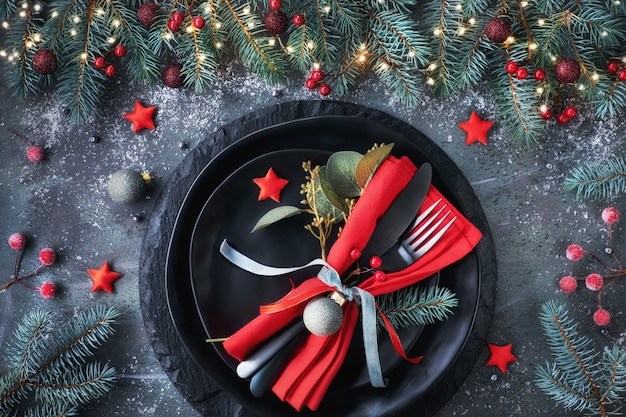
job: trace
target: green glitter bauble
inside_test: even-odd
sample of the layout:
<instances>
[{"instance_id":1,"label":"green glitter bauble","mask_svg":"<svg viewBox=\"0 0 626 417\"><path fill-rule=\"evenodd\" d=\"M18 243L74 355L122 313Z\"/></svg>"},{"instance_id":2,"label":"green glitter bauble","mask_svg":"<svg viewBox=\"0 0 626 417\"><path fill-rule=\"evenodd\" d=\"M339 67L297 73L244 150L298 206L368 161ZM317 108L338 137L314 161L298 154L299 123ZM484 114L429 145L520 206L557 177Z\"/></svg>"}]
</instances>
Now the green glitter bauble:
<instances>
[{"instance_id":1,"label":"green glitter bauble","mask_svg":"<svg viewBox=\"0 0 626 417\"><path fill-rule=\"evenodd\" d=\"M111 175L108 184L108 193L113 201L124 204L130 204L138 202L144 198L145 198L147 185L145 180L141 174L135 171L128 169L121 169Z\"/></svg>"}]
</instances>

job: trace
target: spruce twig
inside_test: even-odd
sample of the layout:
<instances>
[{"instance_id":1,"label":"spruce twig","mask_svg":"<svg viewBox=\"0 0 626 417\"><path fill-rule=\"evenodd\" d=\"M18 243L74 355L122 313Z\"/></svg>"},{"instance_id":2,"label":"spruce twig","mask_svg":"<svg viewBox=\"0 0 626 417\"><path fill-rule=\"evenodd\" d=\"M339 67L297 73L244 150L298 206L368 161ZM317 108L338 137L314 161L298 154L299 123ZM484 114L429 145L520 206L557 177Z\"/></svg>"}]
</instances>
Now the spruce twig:
<instances>
[{"instance_id":1,"label":"spruce twig","mask_svg":"<svg viewBox=\"0 0 626 417\"><path fill-rule=\"evenodd\" d=\"M626 161L625 157L615 156L602 161L586 163L585 165L575 168L565 180L564 187L567 191L575 191L577 199L602 199L615 197L626 192Z\"/></svg>"}]
</instances>

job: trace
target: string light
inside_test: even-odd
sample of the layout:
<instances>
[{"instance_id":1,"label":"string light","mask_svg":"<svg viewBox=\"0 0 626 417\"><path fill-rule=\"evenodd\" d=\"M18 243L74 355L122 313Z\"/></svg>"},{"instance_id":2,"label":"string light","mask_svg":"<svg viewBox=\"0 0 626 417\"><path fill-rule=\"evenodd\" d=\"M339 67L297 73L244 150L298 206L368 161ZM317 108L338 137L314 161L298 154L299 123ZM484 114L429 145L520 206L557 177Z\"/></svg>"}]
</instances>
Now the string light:
<instances>
[{"instance_id":1,"label":"string light","mask_svg":"<svg viewBox=\"0 0 626 417\"><path fill-rule=\"evenodd\" d=\"M506 40L507 43L510 44L514 43L515 41L515 37L511 36L509 36Z\"/></svg>"},{"instance_id":2,"label":"string light","mask_svg":"<svg viewBox=\"0 0 626 417\"><path fill-rule=\"evenodd\" d=\"M316 70L320 69L320 64L318 62L314 62L316 63L313 63L313 68Z\"/></svg>"},{"instance_id":3,"label":"string light","mask_svg":"<svg viewBox=\"0 0 626 417\"><path fill-rule=\"evenodd\" d=\"M619 6L620 4L621 6L621 1L620 0L616 0L614 3L614 4Z\"/></svg>"},{"instance_id":4,"label":"string light","mask_svg":"<svg viewBox=\"0 0 626 417\"><path fill-rule=\"evenodd\" d=\"M471 25L475 25L476 23L476 19L473 17L469 19L468 22Z\"/></svg>"},{"instance_id":5,"label":"string light","mask_svg":"<svg viewBox=\"0 0 626 417\"><path fill-rule=\"evenodd\" d=\"M542 87L538 87L536 90L537 94L539 95L543 94L544 90L544 88Z\"/></svg>"},{"instance_id":6,"label":"string light","mask_svg":"<svg viewBox=\"0 0 626 417\"><path fill-rule=\"evenodd\" d=\"M83 52L82 54L81 52L80 58L82 61L86 61L88 57L87 53Z\"/></svg>"},{"instance_id":7,"label":"string light","mask_svg":"<svg viewBox=\"0 0 626 417\"><path fill-rule=\"evenodd\" d=\"M594 73L591 78L595 81L598 81L600 77L598 73Z\"/></svg>"},{"instance_id":8,"label":"string light","mask_svg":"<svg viewBox=\"0 0 626 417\"><path fill-rule=\"evenodd\" d=\"M249 29L253 29L255 25L253 21L249 21L247 25Z\"/></svg>"},{"instance_id":9,"label":"string light","mask_svg":"<svg viewBox=\"0 0 626 417\"><path fill-rule=\"evenodd\" d=\"M310 41L307 43L307 47L309 50L313 50L315 46L314 42Z\"/></svg>"},{"instance_id":10,"label":"string light","mask_svg":"<svg viewBox=\"0 0 626 417\"><path fill-rule=\"evenodd\" d=\"M606 30L602 32L601 35L602 37L606 37L608 36L608 32Z\"/></svg>"},{"instance_id":11,"label":"string light","mask_svg":"<svg viewBox=\"0 0 626 417\"><path fill-rule=\"evenodd\" d=\"M416 54L415 51L411 50L411 52L410 50L408 54L411 58L415 57Z\"/></svg>"},{"instance_id":12,"label":"string light","mask_svg":"<svg viewBox=\"0 0 626 417\"><path fill-rule=\"evenodd\" d=\"M385 62L384 62L380 64L380 68L383 70L387 70L389 68L389 64Z\"/></svg>"},{"instance_id":13,"label":"string light","mask_svg":"<svg viewBox=\"0 0 626 417\"><path fill-rule=\"evenodd\" d=\"M323 9L326 14L329 14L331 10L331 7L329 6L325 6Z\"/></svg>"},{"instance_id":14,"label":"string light","mask_svg":"<svg viewBox=\"0 0 626 417\"><path fill-rule=\"evenodd\" d=\"M433 86L435 84L435 80L433 78L429 77L428 77L426 81L427 84L431 86Z\"/></svg>"},{"instance_id":15,"label":"string light","mask_svg":"<svg viewBox=\"0 0 626 417\"><path fill-rule=\"evenodd\" d=\"M219 49L223 47L223 43L221 42L216 42L215 45L216 48Z\"/></svg>"},{"instance_id":16,"label":"string light","mask_svg":"<svg viewBox=\"0 0 626 417\"><path fill-rule=\"evenodd\" d=\"M2 27L5 29L9 29L9 23L7 21L3 21L2 23Z\"/></svg>"},{"instance_id":17,"label":"string light","mask_svg":"<svg viewBox=\"0 0 626 417\"><path fill-rule=\"evenodd\" d=\"M54 18L58 17L59 14L57 10L53 10L50 15L50 17L54 19Z\"/></svg>"},{"instance_id":18,"label":"string light","mask_svg":"<svg viewBox=\"0 0 626 417\"><path fill-rule=\"evenodd\" d=\"M107 43L111 44L111 45L115 43L116 41L117 40L113 37L109 37L108 39L107 37Z\"/></svg>"},{"instance_id":19,"label":"string light","mask_svg":"<svg viewBox=\"0 0 626 417\"><path fill-rule=\"evenodd\" d=\"M541 113L545 113L548 109L548 108L546 104L542 104L539 109Z\"/></svg>"},{"instance_id":20,"label":"string light","mask_svg":"<svg viewBox=\"0 0 626 417\"><path fill-rule=\"evenodd\" d=\"M458 35L463 36L465 34L466 30L467 29L463 26L459 26L458 30L457 31Z\"/></svg>"},{"instance_id":21,"label":"string light","mask_svg":"<svg viewBox=\"0 0 626 417\"><path fill-rule=\"evenodd\" d=\"M116 19L115 20L114 19L112 23L113 27L115 27L116 28L120 26L120 21Z\"/></svg>"},{"instance_id":22,"label":"string light","mask_svg":"<svg viewBox=\"0 0 626 417\"><path fill-rule=\"evenodd\" d=\"M206 55L202 53L201 52L198 56L198 60L201 61L201 62L206 60Z\"/></svg>"},{"instance_id":23,"label":"string light","mask_svg":"<svg viewBox=\"0 0 626 417\"><path fill-rule=\"evenodd\" d=\"M365 43L361 43L360 47L358 48L362 51L366 50L367 46Z\"/></svg>"},{"instance_id":24,"label":"string light","mask_svg":"<svg viewBox=\"0 0 626 417\"><path fill-rule=\"evenodd\" d=\"M545 19L538 19L538 21L537 22L539 26L544 26L546 22L545 23Z\"/></svg>"},{"instance_id":25,"label":"string light","mask_svg":"<svg viewBox=\"0 0 626 417\"><path fill-rule=\"evenodd\" d=\"M25 43L25 47L28 49L33 47L34 46L35 46L34 42L33 42L29 40Z\"/></svg>"},{"instance_id":26,"label":"string light","mask_svg":"<svg viewBox=\"0 0 626 417\"><path fill-rule=\"evenodd\" d=\"M363 52L359 57L359 59L358 57L359 62L363 63L366 62L367 56L366 52Z\"/></svg>"},{"instance_id":27,"label":"string light","mask_svg":"<svg viewBox=\"0 0 626 417\"><path fill-rule=\"evenodd\" d=\"M294 52L294 48L292 46L288 46L287 48L287 52L290 54L292 54Z\"/></svg>"},{"instance_id":28,"label":"string light","mask_svg":"<svg viewBox=\"0 0 626 417\"><path fill-rule=\"evenodd\" d=\"M106 13L105 12L102 8L98 8L96 11L96 13L98 16L102 16Z\"/></svg>"},{"instance_id":29,"label":"string light","mask_svg":"<svg viewBox=\"0 0 626 417\"><path fill-rule=\"evenodd\" d=\"M77 31L75 29L71 29L70 32L70 36L75 36L77 35Z\"/></svg>"},{"instance_id":30,"label":"string light","mask_svg":"<svg viewBox=\"0 0 626 417\"><path fill-rule=\"evenodd\" d=\"M251 11L251 7L249 6L245 6L243 9L243 15L249 15Z\"/></svg>"},{"instance_id":31,"label":"string light","mask_svg":"<svg viewBox=\"0 0 626 417\"><path fill-rule=\"evenodd\" d=\"M532 50L536 50L538 48L538 44L536 43L533 43L529 44L529 49Z\"/></svg>"},{"instance_id":32,"label":"string light","mask_svg":"<svg viewBox=\"0 0 626 417\"><path fill-rule=\"evenodd\" d=\"M26 12L22 10L22 11L19 12L18 15L23 18L26 17L27 13L26 15Z\"/></svg>"},{"instance_id":33,"label":"string light","mask_svg":"<svg viewBox=\"0 0 626 417\"><path fill-rule=\"evenodd\" d=\"M28 4L25 2L24 3L23 2L21 6L23 9L27 9L28 8Z\"/></svg>"},{"instance_id":34,"label":"string light","mask_svg":"<svg viewBox=\"0 0 626 417\"><path fill-rule=\"evenodd\" d=\"M432 63L427 67L428 71L434 71L437 67L438 66L434 63Z\"/></svg>"},{"instance_id":35,"label":"string light","mask_svg":"<svg viewBox=\"0 0 626 417\"><path fill-rule=\"evenodd\" d=\"M42 7L40 4L35 4L33 7L34 11L38 12L41 11Z\"/></svg>"},{"instance_id":36,"label":"string light","mask_svg":"<svg viewBox=\"0 0 626 417\"><path fill-rule=\"evenodd\" d=\"M270 38L268 41L268 43L270 46L274 46L276 44L276 40L274 38Z\"/></svg>"},{"instance_id":37,"label":"string light","mask_svg":"<svg viewBox=\"0 0 626 417\"><path fill-rule=\"evenodd\" d=\"M6 57L7 55L5 50L0 50L0 57Z\"/></svg>"},{"instance_id":38,"label":"string light","mask_svg":"<svg viewBox=\"0 0 626 417\"><path fill-rule=\"evenodd\" d=\"M173 38L173 36L171 32L167 32L163 35L163 39L168 40L172 40Z\"/></svg>"},{"instance_id":39,"label":"string light","mask_svg":"<svg viewBox=\"0 0 626 417\"><path fill-rule=\"evenodd\" d=\"M439 36L441 34L441 30L440 28L436 28L433 32L435 36Z\"/></svg>"},{"instance_id":40,"label":"string light","mask_svg":"<svg viewBox=\"0 0 626 417\"><path fill-rule=\"evenodd\" d=\"M214 25L214 26L216 29L220 29L222 27L222 23L220 22L216 22Z\"/></svg>"},{"instance_id":41,"label":"string light","mask_svg":"<svg viewBox=\"0 0 626 417\"><path fill-rule=\"evenodd\" d=\"M455 8L456 10L461 11L462 11L462 6L460 3L456 5Z\"/></svg>"},{"instance_id":42,"label":"string light","mask_svg":"<svg viewBox=\"0 0 626 417\"><path fill-rule=\"evenodd\" d=\"M76 15L72 19L73 23L78 24L82 21L81 20L80 17Z\"/></svg>"},{"instance_id":43,"label":"string light","mask_svg":"<svg viewBox=\"0 0 626 417\"><path fill-rule=\"evenodd\" d=\"M519 4L524 8L527 7L529 3L527 1L523 1Z\"/></svg>"},{"instance_id":44,"label":"string light","mask_svg":"<svg viewBox=\"0 0 626 417\"><path fill-rule=\"evenodd\" d=\"M193 28L192 25L190 25L185 28L187 29L185 29L187 33L191 33L193 32Z\"/></svg>"},{"instance_id":45,"label":"string light","mask_svg":"<svg viewBox=\"0 0 626 417\"><path fill-rule=\"evenodd\" d=\"M579 83L578 88L580 91L584 91L586 87L582 84L580 84Z\"/></svg>"}]
</instances>

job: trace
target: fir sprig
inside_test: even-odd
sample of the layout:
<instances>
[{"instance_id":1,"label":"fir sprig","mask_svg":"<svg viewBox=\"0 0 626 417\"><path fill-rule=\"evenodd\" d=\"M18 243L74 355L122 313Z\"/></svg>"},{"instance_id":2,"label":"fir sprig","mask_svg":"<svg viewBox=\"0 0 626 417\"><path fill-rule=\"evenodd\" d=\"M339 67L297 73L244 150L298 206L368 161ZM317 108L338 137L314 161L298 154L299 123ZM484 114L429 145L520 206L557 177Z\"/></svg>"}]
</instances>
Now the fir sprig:
<instances>
[{"instance_id":1,"label":"fir sprig","mask_svg":"<svg viewBox=\"0 0 626 417\"><path fill-rule=\"evenodd\" d=\"M567 191L575 191L578 199L602 199L615 197L626 192L626 161L625 157L615 156L604 160L596 162L591 162L579 167L576 167L565 180L564 186Z\"/></svg>"},{"instance_id":2,"label":"fir sprig","mask_svg":"<svg viewBox=\"0 0 626 417\"><path fill-rule=\"evenodd\" d=\"M615 415L622 399L622 394L626 389L626 354L616 345L605 349L603 355L590 346L591 340L577 332L578 324L568 316L568 311L564 306L552 301L543 305L540 317L541 324L549 346L554 362L536 368L536 382L539 388L556 401L568 408L578 411L604 416Z\"/></svg>"},{"instance_id":3,"label":"fir sprig","mask_svg":"<svg viewBox=\"0 0 626 417\"><path fill-rule=\"evenodd\" d=\"M380 310L389 320L395 329L432 324L438 321L444 321L453 314L453 310L458 304L458 300L453 292L444 287L432 286L426 287L414 285L389 294L384 294L376 297L376 302ZM379 316L378 321L379 329L384 327L384 323Z\"/></svg>"}]
</instances>

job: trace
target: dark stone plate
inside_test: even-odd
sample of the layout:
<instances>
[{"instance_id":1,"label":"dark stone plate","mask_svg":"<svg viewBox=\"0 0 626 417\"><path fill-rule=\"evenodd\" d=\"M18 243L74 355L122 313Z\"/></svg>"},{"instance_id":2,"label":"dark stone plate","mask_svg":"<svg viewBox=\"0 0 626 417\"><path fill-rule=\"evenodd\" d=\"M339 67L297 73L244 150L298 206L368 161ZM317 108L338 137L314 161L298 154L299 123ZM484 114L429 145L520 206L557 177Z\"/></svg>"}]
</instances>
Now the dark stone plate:
<instances>
[{"instance_id":1,"label":"dark stone plate","mask_svg":"<svg viewBox=\"0 0 626 417\"><path fill-rule=\"evenodd\" d=\"M480 205L467 181L445 154L427 138L410 126L383 113L350 104L330 102L292 102L257 112L225 126L197 146L173 173L155 206L143 244L140 271L141 300L145 323L156 353L165 370L184 396L204 415L227 415L232 399L220 392L220 387L254 413L263 416L341 415L346 416L429 416L434 414L456 391L469 372L481 349L490 323L495 289L495 261L490 233ZM406 364L386 366L389 387L382 390L359 384L331 388L317 412L297 412L270 395L260 399L250 396L247 382L236 377L231 364L213 346L206 346L203 320L212 333L230 334L249 319L258 305L257 291L265 291L261 298L270 300L285 293L281 285L267 285L261 277L254 288L224 286L223 281L212 279L195 288L201 300L207 293L211 302L196 309L189 260L194 227L206 203L222 183L241 188L222 193L219 201L233 197L223 205L213 204L218 219L207 220L209 234L201 249L210 268L227 268L224 275L238 274L231 265L222 265L212 249L216 237L233 239L250 238L249 229L268 206L258 203L251 209L229 211L237 199L257 192L251 178L265 174L245 170L259 158L265 168L288 160L295 165L278 173L299 185L303 174L299 167L303 155L310 154L320 159L336 150L349 149L363 152L374 142L395 142L394 155L408 155L417 165L426 160L434 166L434 185L483 232L484 236L477 248L465 258L442 272L440 284L448 287L459 296L459 306L452 318L440 324L426 327L411 350L410 355L425 355L424 361L418 366ZM243 251L258 261L287 266L305 263L318 252L306 246L286 256L276 255L294 245L281 232L257 234ZM345 364L355 375L363 366L357 355ZM214 294L231 294L218 304ZM281 226L293 231L294 225L287 222ZM231 181L234 172L238 180ZM212 293L216 285L221 289Z\"/></svg>"}]
</instances>

